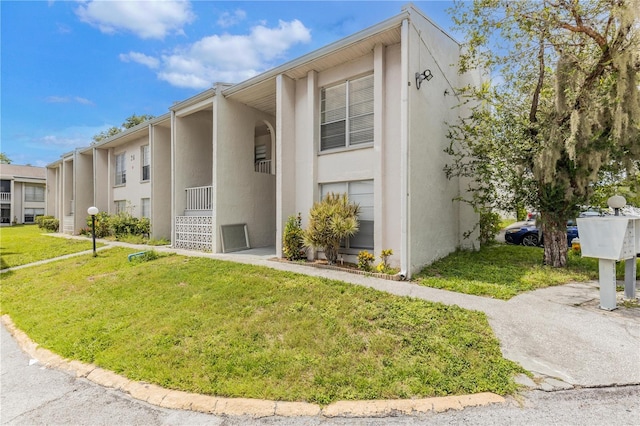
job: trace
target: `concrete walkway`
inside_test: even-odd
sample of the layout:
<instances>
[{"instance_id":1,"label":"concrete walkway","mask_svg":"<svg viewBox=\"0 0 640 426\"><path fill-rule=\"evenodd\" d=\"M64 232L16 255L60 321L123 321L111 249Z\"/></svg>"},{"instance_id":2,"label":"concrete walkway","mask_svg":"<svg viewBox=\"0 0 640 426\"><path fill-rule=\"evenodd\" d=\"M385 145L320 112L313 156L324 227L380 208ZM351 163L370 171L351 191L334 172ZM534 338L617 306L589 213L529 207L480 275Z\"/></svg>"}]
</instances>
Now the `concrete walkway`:
<instances>
[{"instance_id":1,"label":"concrete walkway","mask_svg":"<svg viewBox=\"0 0 640 426\"><path fill-rule=\"evenodd\" d=\"M640 384L640 308L621 308L612 312L598 309L598 283L578 283L538 290L503 301L425 287L409 282L392 281L340 271L321 269L273 260L276 252L272 249L256 249L230 254L214 254L171 249L167 247L152 247L105 241L100 241L110 246L122 246L138 251L152 249L161 252L171 252L183 255L203 257L264 266L277 269L343 281L372 288L401 296L408 296L485 312L500 343L504 356L518 363L535 375L534 381L521 377L521 383L531 388L549 391L585 387L599 387ZM370 415L382 415L390 408L370 408ZM342 414L352 409L362 408L340 408Z\"/></svg>"}]
</instances>

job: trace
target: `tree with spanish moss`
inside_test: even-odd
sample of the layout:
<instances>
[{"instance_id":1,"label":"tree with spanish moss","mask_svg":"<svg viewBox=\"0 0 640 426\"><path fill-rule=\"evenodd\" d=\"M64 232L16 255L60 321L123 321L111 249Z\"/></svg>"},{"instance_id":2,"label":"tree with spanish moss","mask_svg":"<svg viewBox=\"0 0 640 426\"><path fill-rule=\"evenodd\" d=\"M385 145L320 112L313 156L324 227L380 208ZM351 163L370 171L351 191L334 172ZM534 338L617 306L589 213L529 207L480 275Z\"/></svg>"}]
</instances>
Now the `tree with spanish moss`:
<instances>
[{"instance_id":1,"label":"tree with spanish moss","mask_svg":"<svg viewBox=\"0 0 640 426\"><path fill-rule=\"evenodd\" d=\"M470 114L450 127L450 152L452 160L446 169L447 175L472 177L472 204L478 208L510 208L525 204L540 211L539 222L544 240L544 263L556 267L566 266L567 257L566 221L574 217L579 207L588 204L596 184L604 173L627 176L636 175L640 161L640 0L543 0L539 1L475 0L471 2L457 2L452 9L452 16L458 28L466 33L465 51L459 65L461 73L477 67L492 71L492 78L478 88L461 88L458 94L472 105Z\"/></svg>"}]
</instances>

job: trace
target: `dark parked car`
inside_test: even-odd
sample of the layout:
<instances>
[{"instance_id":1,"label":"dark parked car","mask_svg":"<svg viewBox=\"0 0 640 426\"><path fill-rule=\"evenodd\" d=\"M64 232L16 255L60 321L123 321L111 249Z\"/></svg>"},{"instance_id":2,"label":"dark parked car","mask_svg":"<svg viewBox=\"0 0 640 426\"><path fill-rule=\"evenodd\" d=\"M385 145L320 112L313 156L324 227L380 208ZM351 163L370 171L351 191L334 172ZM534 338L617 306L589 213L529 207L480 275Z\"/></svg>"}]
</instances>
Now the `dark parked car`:
<instances>
[{"instance_id":1,"label":"dark parked car","mask_svg":"<svg viewBox=\"0 0 640 426\"><path fill-rule=\"evenodd\" d=\"M506 229L505 234L505 240L507 243L527 246L538 246L543 244L543 240L539 235L539 231L534 221L533 223L528 222L524 225ZM573 239L578 237L578 229L575 221L567 221L567 245L570 246Z\"/></svg>"}]
</instances>

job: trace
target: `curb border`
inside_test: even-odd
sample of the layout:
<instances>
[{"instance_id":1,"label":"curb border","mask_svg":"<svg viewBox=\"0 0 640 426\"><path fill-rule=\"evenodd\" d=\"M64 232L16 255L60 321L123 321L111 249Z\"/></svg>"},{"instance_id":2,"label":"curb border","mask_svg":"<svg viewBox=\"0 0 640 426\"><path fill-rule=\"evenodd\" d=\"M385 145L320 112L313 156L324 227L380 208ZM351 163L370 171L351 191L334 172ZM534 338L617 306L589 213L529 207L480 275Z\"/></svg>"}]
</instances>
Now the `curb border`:
<instances>
[{"instance_id":1,"label":"curb border","mask_svg":"<svg viewBox=\"0 0 640 426\"><path fill-rule=\"evenodd\" d=\"M337 401L323 408L315 403L275 401L257 399L216 397L168 389L152 384L130 380L111 371L78 361L65 359L47 349L41 347L15 325L8 314L1 316L1 321L23 351L46 368L51 368L72 373L78 378L85 378L101 386L121 391L128 394L133 398L164 408L188 410L221 416L246 416L254 418L260 418L276 416L288 417L307 416L321 416L329 418L343 417L347 418L374 417L378 418L403 415L416 415L432 412L436 413L452 410L462 410L468 407L482 406L506 403L505 397L489 392L467 395L397 400Z\"/></svg>"}]
</instances>

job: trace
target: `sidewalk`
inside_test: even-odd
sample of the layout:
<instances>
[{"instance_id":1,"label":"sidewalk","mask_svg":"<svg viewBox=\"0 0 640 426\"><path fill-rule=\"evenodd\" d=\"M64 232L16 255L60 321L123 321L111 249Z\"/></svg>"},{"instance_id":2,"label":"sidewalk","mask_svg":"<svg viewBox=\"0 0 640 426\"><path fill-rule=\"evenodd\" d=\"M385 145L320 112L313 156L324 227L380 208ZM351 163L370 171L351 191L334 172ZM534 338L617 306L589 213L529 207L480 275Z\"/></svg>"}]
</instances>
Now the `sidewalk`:
<instances>
[{"instance_id":1,"label":"sidewalk","mask_svg":"<svg viewBox=\"0 0 640 426\"><path fill-rule=\"evenodd\" d=\"M274 249L257 249L227 254L215 254L172 249L167 247L153 247L106 241L100 241L110 246L120 246L139 251L152 249L161 252L172 252L187 256L205 257L251 264L343 281L372 288L401 296L408 296L485 312L498 339L505 357L517 362L536 376L533 381L523 376L518 379L522 384L531 388L549 391L587 387L596 387L640 384L640 308L622 309L611 312L598 309L597 302L599 297L597 283L579 283L543 289L517 296L508 301L497 300L425 287L409 282L391 281L339 271L320 269L272 260L275 256ZM365 411L371 415L382 415L395 409L385 403L376 408L370 401L362 406L338 407L342 415ZM263 409L265 405L261 403L255 409Z\"/></svg>"}]
</instances>

